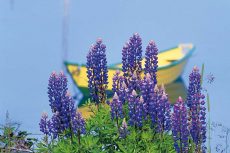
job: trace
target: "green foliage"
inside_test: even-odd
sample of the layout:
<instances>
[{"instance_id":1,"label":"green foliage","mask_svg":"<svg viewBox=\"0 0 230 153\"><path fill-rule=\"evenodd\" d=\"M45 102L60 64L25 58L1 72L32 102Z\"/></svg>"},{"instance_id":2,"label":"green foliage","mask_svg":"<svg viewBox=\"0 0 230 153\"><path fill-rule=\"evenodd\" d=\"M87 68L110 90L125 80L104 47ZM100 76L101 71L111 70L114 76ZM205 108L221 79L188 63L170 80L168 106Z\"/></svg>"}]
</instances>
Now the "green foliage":
<instances>
[{"instance_id":1,"label":"green foliage","mask_svg":"<svg viewBox=\"0 0 230 153\"><path fill-rule=\"evenodd\" d=\"M31 134L26 131L19 131L20 124L16 122L14 122L10 120L8 110L6 114L5 124L1 125L0 126L0 151L3 152L10 152L14 150L15 151L31 151L33 146L37 141L37 139L28 137Z\"/></svg>"},{"instance_id":2,"label":"green foliage","mask_svg":"<svg viewBox=\"0 0 230 153\"><path fill-rule=\"evenodd\" d=\"M72 141L68 138L60 137L56 140L51 140L47 143L47 139L39 143L37 151L39 152L54 153L58 152L67 153L96 153L101 152L116 153L120 152L127 153L172 153L174 152L172 136L166 133L162 134L157 134L154 130L150 128L150 123L146 122L144 127L140 129L132 127L128 127L129 134L124 138L120 137L119 129L117 126L116 121L112 121L110 115L110 109L108 105L99 105L99 110L89 102L85 105L92 108L89 109L94 112L90 118L86 120L86 135L81 135L80 144L77 135L74 136ZM122 120L118 120L120 126L122 124Z\"/></svg>"},{"instance_id":3,"label":"green foliage","mask_svg":"<svg viewBox=\"0 0 230 153\"><path fill-rule=\"evenodd\" d=\"M203 62L202 66L201 75L201 86L203 84L204 76L205 66Z\"/></svg>"}]
</instances>

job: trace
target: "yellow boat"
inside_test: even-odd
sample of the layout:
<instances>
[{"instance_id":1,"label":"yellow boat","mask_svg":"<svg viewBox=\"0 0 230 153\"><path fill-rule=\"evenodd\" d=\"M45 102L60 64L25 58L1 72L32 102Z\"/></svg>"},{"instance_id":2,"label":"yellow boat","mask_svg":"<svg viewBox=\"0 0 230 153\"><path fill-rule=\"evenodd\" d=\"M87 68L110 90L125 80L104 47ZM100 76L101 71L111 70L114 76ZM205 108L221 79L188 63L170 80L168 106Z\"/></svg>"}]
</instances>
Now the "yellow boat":
<instances>
[{"instance_id":1,"label":"yellow boat","mask_svg":"<svg viewBox=\"0 0 230 153\"><path fill-rule=\"evenodd\" d=\"M159 52L158 57L158 69L157 76L158 84L164 84L166 85L171 83L177 79L178 78L179 78L183 71L188 60L195 48L193 44L181 44L176 47ZM88 87L88 82L87 75L86 73L87 69L85 65L76 64L76 63L65 62L66 67L67 71L70 75L75 84L80 90L83 94L83 98L81 101L81 103L85 101L85 100L89 98ZM117 70L121 70L122 66L122 64L115 64L108 67L108 90L112 90L112 80L113 76L116 71ZM145 59L142 60L142 61L143 68L144 66ZM144 74L143 72L142 75Z\"/></svg>"}]
</instances>

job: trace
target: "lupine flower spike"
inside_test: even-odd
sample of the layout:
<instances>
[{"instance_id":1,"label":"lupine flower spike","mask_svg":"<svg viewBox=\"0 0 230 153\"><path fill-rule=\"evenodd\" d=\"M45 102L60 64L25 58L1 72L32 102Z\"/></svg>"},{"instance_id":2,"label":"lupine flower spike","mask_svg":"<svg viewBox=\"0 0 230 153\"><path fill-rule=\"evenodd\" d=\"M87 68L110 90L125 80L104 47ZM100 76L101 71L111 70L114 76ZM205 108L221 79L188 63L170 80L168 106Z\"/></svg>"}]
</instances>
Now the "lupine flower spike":
<instances>
[{"instance_id":1,"label":"lupine flower spike","mask_svg":"<svg viewBox=\"0 0 230 153\"><path fill-rule=\"evenodd\" d=\"M136 107L135 109L136 102L136 98L137 94L135 90L133 90L131 95L129 96L128 100L129 114L129 122L128 120L129 124L129 125L134 126L135 124L135 111Z\"/></svg>"},{"instance_id":2,"label":"lupine flower spike","mask_svg":"<svg viewBox=\"0 0 230 153\"><path fill-rule=\"evenodd\" d=\"M139 82L140 84L140 79L139 81L136 73L135 71L132 75L133 76L129 79L128 88L129 93L127 94L131 94L133 90L138 91L140 86Z\"/></svg>"},{"instance_id":3,"label":"lupine flower spike","mask_svg":"<svg viewBox=\"0 0 230 153\"><path fill-rule=\"evenodd\" d=\"M120 78L119 74L120 76L120 72L121 71L117 70L113 77L112 91L115 93L116 91L117 93L120 87L119 84L120 86Z\"/></svg>"},{"instance_id":4,"label":"lupine flower spike","mask_svg":"<svg viewBox=\"0 0 230 153\"><path fill-rule=\"evenodd\" d=\"M118 96L120 101L124 104L126 99L126 91L125 91L127 87L125 83L125 80L123 76L120 76L120 72L121 71L117 70L113 77L113 80L112 89L115 94L115 91Z\"/></svg>"},{"instance_id":5,"label":"lupine flower spike","mask_svg":"<svg viewBox=\"0 0 230 153\"><path fill-rule=\"evenodd\" d=\"M98 38L100 39L97 39L96 43L92 45L87 56L87 62L86 66L87 68L88 86L91 98L92 101L96 103L97 106L100 102L105 103L106 99L106 92L108 81L108 73L106 56L105 52L106 50L106 46L102 43L102 39Z\"/></svg>"},{"instance_id":6,"label":"lupine flower spike","mask_svg":"<svg viewBox=\"0 0 230 153\"><path fill-rule=\"evenodd\" d=\"M182 98L180 96L177 101L174 105L172 117L172 133L174 141L174 146L177 153L187 153L188 151L188 138L189 136L187 116L187 110L184 103Z\"/></svg>"},{"instance_id":7,"label":"lupine flower spike","mask_svg":"<svg viewBox=\"0 0 230 153\"><path fill-rule=\"evenodd\" d=\"M53 115L50 122L48 122L49 126L49 130L51 134L52 134L54 139L58 137L59 135L60 134L67 130L71 132L65 136L69 136L73 137L73 134L77 133L79 127L78 123L78 119L76 115L76 110L74 106L74 101L71 96L69 92L67 92L68 88L67 87L67 79L63 72L61 72L58 76L56 73L52 73L49 80L48 90L48 94L51 108L53 113ZM46 118L46 115L42 117L41 122Z\"/></svg>"},{"instance_id":8,"label":"lupine flower spike","mask_svg":"<svg viewBox=\"0 0 230 153\"><path fill-rule=\"evenodd\" d=\"M196 150L197 152L201 152L206 150L205 144L206 140L206 116L205 99L204 101L205 96L201 93L202 89L201 84L201 74L199 73L199 69L196 67L194 67L192 72L189 77L189 86L188 91L187 102L189 109L190 130L190 131L193 141L196 145Z\"/></svg>"},{"instance_id":9,"label":"lupine flower spike","mask_svg":"<svg viewBox=\"0 0 230 153\"><path fill-rule=\"evenodd\" d=\"M44 133L44 134L48 136L49 134L50 136L50 121L48 119L48 114L44 112L43 114L42 112L42 116L39 124L40 127L40 131Z\"/></svg>"},{"instance_id":10,"label":"lupine flower spike","mask_svg":"<svg viewBox=\"0 0 230 153\"><path fill-rule=\"evenodd\" d=\"M157 104L157 109L156 107L157 113L157 131L161 133L165 132L169 132L171 130L171 126L170 105L168 98L168 96L165 92L164 90L162 96L158 99Z\"/></svg>"},{"instance_id":11,"label":"lupine flower spike","mask_svg":"<svg viewBox=\"0 0 230 153\"><path fill-rule=\"evenodd\" d=\"M154 41L152 40L151 40L148 45L146 49L145 58L145 74L149 73L151 76L153 80L155 86L157 83L157 74L156 74L158 66L158 59L157 54L158 56L158 50Z\"/></svg>"},{"instance_id":12,"label":"lupine flower spike","mask_svg":"<svg viewBox=\"0 0 230 153\"><path fill-rule=\"evenodd\" d=\"M123 118L123 109L122 102L120 101L118 96L116 92L115 93L110 104L111 110L111 117L113 121L114 119L118 120L118 118Z\"/></svg>"},{"instance_id":13,"label":"lupine flower spike","mask_svg":"<svg viewBox=\"0 0 230 153\"><path fill-rule=\"evenodd\" d=\"M141 96L142 97L138 98L137 107L136 105L137 109L136 107L137 123L138 127L142 127L143 125L143 118L145 117L144 114L145 116L144 112L144 108L146 108L143 97Z\"/></svg>"},{"instance_id":14,"label":"lupine flower spike","mask_svg":"<svg viewBox=\"0 0 230 153\"><path fill-rule=\"evenodd\" d=\"M141 88L141 94L144 100L144 116L146 120L147 118L147 116L150 115L150 111L154 111L153 110L155 106L153 106L154 100L153 102L154 98L154 83L149 73L147 73L144 77L144 78L141 83L140 90ZM152 104L151 110L150 108L150 104Z\"/></svg>"},{"instance_id":15,"label":"lupine flower spike","mask_svg":"<svg viewBox=\"0 0 230 153\"><path fill-rule=\"evenodd\" d=\"M63 130L62 125L60 117L59 112L55 112L54 114L53 112L53 115L51 119L51 128L50 130L54 139L58 137L59 135L59 134L63 133L64 129Z\"/></svg>"},{"instance_id":16,"label":"lupine flower spike","mask_svg":"<svg viewBox=\"0 0 230 153\"><path fill-rule=\"evenodd\" d=\"M125 102L127 98L126 90L127 88L125 81L122 81L121 86L119 90L119 98L123 105L124 103L125 105Z\"/></svg>"},{"instance_id":17,"label":"lupine flower spike","mask_svg":"<svg viewBox=\"0 0 230 153\"><path fill-rule=\"evenodd\" d=\"M61 104L62 96L63 98L66 94L68 89L67 86L67 78L65 77L63 72L60 72L59 76L58 74L57 76L56 72L53 72L50 77L49 79L48 88L48 95L50 104L52 111L53 112L60 111L61 109Z\"/></svg>"},{"instance_id":18,"label":"lupine flower spike","mask_svg":"<svg viewBox=\"0 0 230 153\"><path fill-rule=\"evenodd\" d=\"M140 34L136 33L131 37L130 38L128 42L127 42L123 48L122 53L122 70L124 74L124 78L125 77L129 80L132 76L133 73L136 72L138 81L140 78L140 76L142 69L141 63L142 59L142 40L139 35Z\"/></svg>"},{"instance_id":19,"label":"lupine flower spike","mask_svg":"<svg viewBox=\"0 0 230 153\"><path fill-rule=\"evenodd\" d=\"M159 89L157 85L155 85L154 89L154 93L152 94L151 95L149 103L149 107L148 110L149 110L148 112L150 117L151 123L152 128L156 128L157 124L157 108L156 110L157 106L157 102L160 96L159 93Z\"/></svg>"},{"instance_id":20,"label":"lupine flower spike","mask_svg":"<svg viewBox=\"0 0 230 153\"><path fill-rule=\"evenodd\" d=\"M86 124L85 121L82 117L81 113L77 111L76 114L76 118L73 122L73 123L75 127L76 132L78 136L78 142L80 145L80 136L81 134L85 134L86 133L85 124Z\"/></svg>"},{"instance_id":21,"label":"lupine flower spike","mask_svg":"<svg viewBox=\"0 0 230 153\"><path fill-rule=\"evenodd\" d=\"M128 105L129 109L129 124L132 126L138 127L142 127L143 125L142 126L143 114L143 98L141 98L137 97L137 94L135 90L133 90L131 95L130 96L128 100L129 101Z\"/></svg>"},{"instance_id":22,"label":"lupine flower spike","mask_svg":"<svg viewBox=\"0 0 230 153\"><path fill-rule=\"evenodd\" d=\"M128 126L126 122L126 121L125 117L122 122L122 126L120 128L120 137L122 138L126 138L129 133L128 128Z\"/></svg>"}]
</instances>

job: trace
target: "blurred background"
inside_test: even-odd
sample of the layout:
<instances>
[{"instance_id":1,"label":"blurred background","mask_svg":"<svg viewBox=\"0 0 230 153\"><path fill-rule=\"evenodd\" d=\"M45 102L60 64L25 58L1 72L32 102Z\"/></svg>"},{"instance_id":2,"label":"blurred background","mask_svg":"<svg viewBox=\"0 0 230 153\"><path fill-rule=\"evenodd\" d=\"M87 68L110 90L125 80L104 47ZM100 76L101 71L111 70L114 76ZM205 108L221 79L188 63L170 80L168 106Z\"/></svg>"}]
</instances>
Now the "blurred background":
<instances>
[{"instance_id":1,"label":"blurred background","mask_svg":"<svg viewBox=\"0 0 230 153\"><path fill-rule=\"evenodd\" d=\"M172 1L168 0L163 1L145 0L96 0L98 1L87 0L0 0L0 123L4 122L5 114L8 109L11 119L18 121L22 124L21 128L33 133L39 133L39 128L38 124L42 111L50 112L47 91L48 78L52 71L59 71L63 69L63 58L67 59L72 62L82 63L86 63L86 55L90 46L100 36L107 46L107 58L109 64L121 62L121 51L124 44L134 32L138 32L143 40L143 48L145 48L149 40L153 39L157 43L159 50L164 50L176 46L180 43L192 43L196 46L196 50L187 65L182 77L187 87L188 83L188 77L194 65L201 67L204 62L205 66L205 78L211 74L216 78L212 84L205 83L204 85L210 95L211 107L211 120L226 127L230 127L230 121L229 117L230 113L229 88L230 71L230 52L229 48L230 36L230 0L196 0L190 1L176 0ZM70 90L73 90L73 83L69 81Z\"/></svg>"}]
</instances>

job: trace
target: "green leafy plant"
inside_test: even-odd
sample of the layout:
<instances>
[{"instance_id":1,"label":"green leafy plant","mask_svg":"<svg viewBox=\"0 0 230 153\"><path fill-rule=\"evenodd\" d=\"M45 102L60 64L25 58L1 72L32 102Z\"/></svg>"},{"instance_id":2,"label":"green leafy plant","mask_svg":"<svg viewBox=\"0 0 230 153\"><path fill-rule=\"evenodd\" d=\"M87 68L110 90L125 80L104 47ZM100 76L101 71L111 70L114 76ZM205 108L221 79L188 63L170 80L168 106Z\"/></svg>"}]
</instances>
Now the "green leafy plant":
<instances>
[{"instance_id":1,"label":"green leafy plant","mask_svg":"<svg viewBox=\"0 0 230 153\"><path fill-rule=\"evenodd\" d=\"M129 134L124 138L121 137L115 122L111 120L110 113L110 109L107 104L103 105L99 104L99 110L94 105L93 107L89 101L84 107L91 107L92 114L90 118L86 120L86 134L81 136L81 144L78 144L78 140L77 136L73 136L73 141L69 138L60 137L58 140L53 140L46 144L44 139L42 142L38 143L38 147L37 152L64 152L69 153L73 152L86 153L111 152L118 152L131 153L129 152L138 153L146 153L146 152L150 153L159 152L159 149L163 151L160 152L175 152L173 146L173 142L172 137L168 134L164 134L164 143L161 143L159 135L155 135L152 129L148 127L148 124L140 130L134 128L128 127ZM119 121L120 126L123 121Z\"/></svg>"},{"instance_id":2,"label":"green leafy plant","mask_svg":"<svg viewBox=\"0 0 230 153\"><path fill-rule=\"evenodd\" d=\"M37 141L37 139L28 137L31 134L26 131L21 131L19 130L20 124L16 122L11 121L10 117L9 116L9 112L7 111L6 115L5 124L1 125L0 126L0 145L1 143L0 150L2 152L21 151L28 152L32 152L33 147L34 145Z\"/></svg>"}]
</instances>

